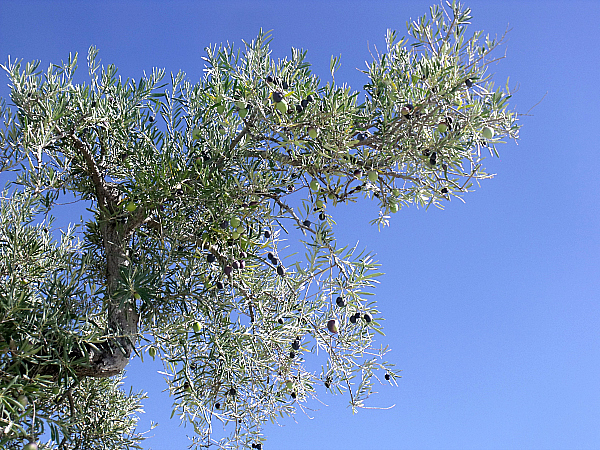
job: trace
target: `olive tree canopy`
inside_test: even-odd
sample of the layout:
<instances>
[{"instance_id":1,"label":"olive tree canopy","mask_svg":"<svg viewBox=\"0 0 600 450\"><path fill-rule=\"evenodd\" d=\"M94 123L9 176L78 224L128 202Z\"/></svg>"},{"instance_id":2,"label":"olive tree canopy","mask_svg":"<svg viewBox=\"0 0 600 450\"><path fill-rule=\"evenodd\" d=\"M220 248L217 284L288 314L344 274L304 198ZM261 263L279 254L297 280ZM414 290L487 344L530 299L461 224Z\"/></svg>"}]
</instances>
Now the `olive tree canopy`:
<instances>
[{"instance_id":1,"label":"olive tree canopy","mask_svg":"<svg viewBox=\"0 0 600 450\"><path fill-rule=\"evenodd\" d=\"M400 372L385 360L386 348L374 348L374 333L381 333L381 316L374 301L366 300L376 282L378 266L370 253L337 242L333 232L335 204L371 200L380 207L372 223L385 227L393 213L412 203L438 206L469 191L475 182L488 177L481 161L507 138L518 138L517 113L508 111L509 87L497 89L486 70L500 41L466 33L471 11L455 3L446 8L432 7L428 16L408 24L408 38L388 30L385 53L377 52L365 69L366 81L363 92L335 83L336 57L331 60L332 82L323 83L312 72L304 51L292 49L291 57L274 61L270 54L268 33L237 48L231 45L206 48L206 72L199 82L190 82L182 72L165 77L165 70L155 69L138 80L121 80L114 65L100 66L94 46L87 57L89 82L75 83L76 55L41 72L38 62L7 61L11 105L1 102L0 167L10 181L3 192L0 210L0 442L5 448L35 447L67 449L136 448L144 437L135 427L143 395L121 390L122 375L131 357L160 358L164 364L168 387L174 398L173 410L194 426L193 448L262 447L261 424L282 414L291 415L310 398L327 392L347 395L354 410L364 406L374 382L395 383ZM64 202L78 202L89 211L82 220L70 216L71 228L58 230L52 223Z\"/></svg>"}]
</instances>

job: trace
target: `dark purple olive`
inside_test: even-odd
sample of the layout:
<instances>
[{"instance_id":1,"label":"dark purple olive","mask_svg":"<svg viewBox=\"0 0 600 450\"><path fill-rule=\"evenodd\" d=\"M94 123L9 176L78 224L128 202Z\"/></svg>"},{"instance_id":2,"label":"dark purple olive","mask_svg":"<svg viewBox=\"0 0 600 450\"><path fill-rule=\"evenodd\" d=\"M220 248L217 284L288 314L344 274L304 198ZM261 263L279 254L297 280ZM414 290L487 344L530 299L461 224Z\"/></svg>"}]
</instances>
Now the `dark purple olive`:
<instances>
[{"instance_id":1,"label":"dark purple olive","mask_svg":"<svg viewBox=\"0 0 600 450\"><path fill-rule=\"evenodd\" d=\"M240 258L244 259L248 257L246 256L248 256L246 252L242 251L240 254Z\"/></svg>"},{"instance_id":2,"label":"dark purple olive","mask_svg":"<svg viewBox=\"0 0 600 450\"><path fill-rule=\"evenodd\" d=\"M330 332L334 334L337 334L338 332L338 322L336 319L332 319L327 322L327 327Z\"/></svg>"},{"instance_id":3,"label":"dark purple olive","mask_svg":"<svg viewBox=\"0 0 600 450\"><path fill-rule=\"evenodd\" d=\"M254 207L258 205L258 202L256 201L251 201L249 204L250 207Z\"/></svg>"},{"instance_id":4,"label":"dark purple olive","mask_svg":"<svg viewBox=\"0 0 600 450\"><path fill-rule=\"evenodd\" d=\"M232 272L233 268L231 266L227 265L226 267L225 265L224 272L226 275L230 275Z\"/></svg>"},{"instance_id":5,"label":"dark purple olive","mask_svg":"<svg viewBox=\"0 0 600 450\"><path fill-rule=\"evenodd\" d=\"M385 374L385 379L388 380L390 380L390 374L388 373Z\"/></svg>"},{"instance_id":6,"label":"dark purple olive","mask_svg":"<svg viewBox=\"0 0 600 450\"><path fill-rule=\"evenodd\" d=\"M182 190L184 189L178 188L175 190L175 194L179 196L183 195L184 191Z\"/></svg>"},{"instance_id":7,"label":"dark purple olive","mask_svg":"<svg viewBox=\"0 0 600 450\"><path fill-rule=\"evenodd\" d=\"M246 262L244 260L240 260L239 263L239 267L240 269L244 269L246 266Z\"/></svg>"},{"instance_id":8,"label":"dark purple olive","mask_svg":"<svg viewBox=\"0 0 600 450\"><path fill-rule=\"evenodd\" d=\"M282 266L277 266L277 273L278 275L283 276L284 274L284 270Z\"/></svg>"},{"instance_id":9,"label":"dark purple olive","mask_svg":"<svg viewBox=\"0 0 600 450\"><path fill-rule=\"evenodd\" d=\"M309 103L314 101L314 97L312 95L308 95L306 98L306 99Z\"/></svg>"},{"instance_id":10,"label":"dark purple olive","mask_svg":"<svg viewBox=\"0 0 600 450\"><path fill-rule=\"evenodd\" d=\"M273 92L272 97L274 102L278 103L282 101L283 99L283 94L279 92Z\"/></svg>"},{"instance_id":11,"label":"dark purple olive","mask_svg":"<svg viewBox=\"0 0 600 450\"><path fill-rule=\"evenodd\" d=\"M355 177L358 178L362 177L363 173L362 170L358 169L356 169L353 174L354 174Z\"/></svg>"},{"instance_id":12,"label":"dark purple olive","mask_svg":"<svg viewBox=\"0 0 600 450\"><path fill-rule=\"evenodd\" d=\"M336 303L338 307L344 307L346 306L346 302L344 298L342 296L338 296L336 300Z\"/></svg>"},{"instance_id":13,"label":"dark purple olive","mask_svg":"<svg viewBox=\"0 0 600 450\"><path fill-rule=\"evenodd\" d=\"M268 239L271 237L271 232L269 230L265 230L264 233L264 237Z\"/></svg>"},{"instance_id":14,"label":"dark purple olive","mask_svg":"<svg viewBox=\"0 0 600 450\"><path fill-rule=\"evenodd\" d=\"M223 221L219 224L220 228L225 229L227 229L229 226L229 222L230 221L226 220L224 221Z\"/></svg>"},{"instance_id":15,"label":"dark purple olive","mask_svg":"<svg viewBox=\"0 0 600 450\"><path fill-rule=\"evenodd\" d=\"M307 101L309 100L303 99L300 104L301 104L301 107L305 108L307 107L309 102Z\"/></svg>"},{"instance_id":16,"label":"dark purple olive","mask_svg":"<svg viewBox=\"0 0 600 450\"><path fill-rule=\"evenodd\" d=\"M429 161L431 165L435 165L437 160L437 153L435 152L433 152L430 157L429 160Z\"/></svg>"},{"instance_id":17,"label":"dark purple olive","mask_svg":"<svg viewBox=\"0 0 600 450\"><path fill-rule=\"evenodd\" d=\"M295 353L294 351L290 351L289 356L291 359L295 358Z\"/></svg>"},{"instance_id":18,"label":"dark purple olive","mask_svg":"<svg viewBox=\"0 0 600 450\"><path fill-rule=\"evenodd\" d=\"M467 79L466 78L465 83L468 88L471 88L473 85L473 83L471 79Z\"/></svg>"},{"instance_id":19,"label":"dark purple olive","mask_svg":"<svg viewBox=\"0 0 600 450\"><path fill-rule=\"evenodd\" d=\"M283 82L282 80L282 88L285 90L287 90L289 87L288 83L284 80Z\"/></svg>"},{"instance_id":20,"label":"dark purple olive","mask_svg":"<svg viewBox=\"0 0 600 450\"><path fill-rule=\"evenodd\" d=\"M301 113L303 111L303 107L299 104L296 104L295 106L296 112Z\"/></svg>"},{"instance_id":21,"label":"dark purple olive","mask_svg":"<svg viewBox=\"0 0 600 450\"><path fill-rule=\"evenodd\" d=\"M303 225L306 227L310 227L311 223L311 221L309 220L305 220L304 222L303 220Z\"/></svg>"},{"instance_id":22,"label":"dark purple olive","mask_svg":"<svg viewBox=\"0 0 600 450\"><path fill-rule=\"evenodd\" d=\"M238 261L233 261L232 266L232 268L237 270L238 269L240 268L240 265Z\"/></svg>"},{"instance_id":23,"label":"dark purple olive","mask_svg":"<svg viewBox=\"0 0 600 450\"><path fill-rule=\"evenodd\" d=\"M220 290L222 290L224 287L223 283L220 281L218 281L215 283L217 288Z\"/></svg>"},{"instance_id":24,"label":"dark purple olive","mask_svg":"<svg viewBox=\"0 0 600 450\"><path fill-rule=\"evenodd\" d=\"M369 313L365 313L364 316L365 321L368 323L370 323L372 320L372 318L370 314Z\"/></svg>"}]
</instances>

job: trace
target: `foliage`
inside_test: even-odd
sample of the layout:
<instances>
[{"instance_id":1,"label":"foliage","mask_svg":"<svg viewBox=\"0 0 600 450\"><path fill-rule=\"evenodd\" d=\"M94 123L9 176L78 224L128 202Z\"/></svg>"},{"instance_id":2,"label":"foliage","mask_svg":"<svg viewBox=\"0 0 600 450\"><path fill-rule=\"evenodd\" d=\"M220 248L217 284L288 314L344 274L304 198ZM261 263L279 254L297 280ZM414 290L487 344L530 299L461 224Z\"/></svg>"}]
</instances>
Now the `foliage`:
<instances>
[{"instance_id":1,"label":"foliage","mask_svg":"<svg viewBox=\"0 0 600 450\"><path fill-rule=\"evenodd\" d=\"M409 39L388 31L386 53L377 53L365 71L364 95L334 81L323 84L311 71L304 52L293 48L291 57L275 61L269 53L270 36L264 33L238 50L231 45L206 48L206 76L194 84L180 72L164 83L165 71L156 69L138 81L120 79L114 66L100 66L94 46L88 54L89 84L74 82L77 55L41 73L38 62L6 64L14 110L1 103L4 128L0 135L3 170L16 176L3 195L0 235L0 421L3 428L0 443L11 446L50 430L47 448L132 448L144 438L134 430L142 394L125 394L119 387L122 371L131 355L147 352L163 361L176 413L194 426L193 448L251 446L264 440L261 424L280 415L292 415L324 386L328 392L347 394L354 410L364 406L376 379L394 383L399 374L384 358L387 348L374 348L374 332L382 333L377 305L365 298L376 284L378 265L371 255L353 247L337 245L333 232L332 206L364 198L376 201L381 211L372 223L387 226L391 214L412 203L438 206L469 191L474 181L490 177L481 166L487 150L493 155L504 138L518 138L517 114L507 110L510 91L495 88L486 70L498 41L465 34L471 11L453 3L447 9L432 7L429 16L408 24ZM57 236L51 220L65 200L88 204L88 217ZM225 434L213 428L218 421L225 423ZM16 399L25 394L29 402L25 408ZM332 57L332 78L340 60ZM293 258L296 248L303 248L304 255Z\"/></svg>"}]
</instances>

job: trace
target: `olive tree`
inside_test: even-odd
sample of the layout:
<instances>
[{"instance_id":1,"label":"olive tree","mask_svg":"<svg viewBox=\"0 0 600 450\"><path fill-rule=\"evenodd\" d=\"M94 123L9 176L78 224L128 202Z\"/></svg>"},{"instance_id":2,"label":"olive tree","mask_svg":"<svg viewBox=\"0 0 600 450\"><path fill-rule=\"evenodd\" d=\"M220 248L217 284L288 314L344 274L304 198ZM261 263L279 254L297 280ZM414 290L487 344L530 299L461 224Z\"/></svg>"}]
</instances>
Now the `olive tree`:
<instances>
[{"instance_id":1,"label":"olive tree","mask_svg":"<svg viewBox=\"0 0 600 450\"><path fill-rule=\"evenodd\" d=\"M365 298L377 282L378 266L372 255L360 249L338 244L333 233L335 204L371 200L380 208L372 223L385 227L393 213L410 204L441 206L452 198L461 198L478 180L489 178L481 163L503 140L518 138L517 114L508 110L509 89L495 88L487 67L497 59L490 54L503 40L467 34L471 11L456 3L431 8L430 15L408 23L408 38L388 30L385 52L377 52L364 71L367 80L362 92L335 83L336 57L331 60L332 81L324 83L312 73L304 51L293 49L289 58L272 59L267 32L238 48L224 45L206 48L204 77L191 83L182 72L165 77L165 70L155 69L138 80L121 80L114 65L101 66L93 46L87 58L89 82L75 83L76 55L42 73L37 62L9 61L3 66L10 80L10 107L2 101L1 169L9 180L2 195L0 223L0 443L7 448L138 448L145 435L135 430L144 395L121 390L124 369L133 357L158 358L163 362L168 387L174 399L173 411L194 427L191 448L263 447L263 422L294 413L318 393L345 394L354 410L364 407L374 382L395 383L400 372L384 359L388 348L374 346L375 333L382 333L378 306ZM88 210L80 219L71 216L68 230L52 225L64 203L79 203Z\"/></svg>"}]
</instances>

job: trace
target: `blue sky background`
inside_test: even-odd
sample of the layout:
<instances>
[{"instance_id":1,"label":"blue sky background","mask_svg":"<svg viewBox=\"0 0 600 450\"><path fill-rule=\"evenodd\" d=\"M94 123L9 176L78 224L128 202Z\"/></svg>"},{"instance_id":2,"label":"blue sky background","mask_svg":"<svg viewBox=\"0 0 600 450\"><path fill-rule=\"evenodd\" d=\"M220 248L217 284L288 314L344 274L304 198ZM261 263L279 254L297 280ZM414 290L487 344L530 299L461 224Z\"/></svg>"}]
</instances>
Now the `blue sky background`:
<instances>
[{"instance_id":1,"label":"blue sky background","mask_svg":"<svg viewBox=\"0 0 600 450\"><path fill-rule=\"evenodd\" d=\"M367 222L376 216L374 206L366 203L336 209L338 241L352 245L357 241L376 253L385 274L376 292L387 336L377 341L392 347L389 357L403 372L397 388L382 385L368 406L396 406L390 410L364 410L353 416L347 406L347 398L323 396L327 408L311 402L313 421L299 413L296 421L284 420L284 427L268 426L266 449L600 449L600 224L598 135L600 131L600 1L470 1L474 17L472 29L500 35L510 26L506 59L492 68L500 84L520 85L511 103L523 114L545 97L530 115L522 118L521 141L500 147L501 158L489 160L487 169L499 175L465 197L466 203L451 201L444 211L408 208L394 216L391 227L379 232ZM193 82L202 75L204 46L227 41L238 43L254 38L260 28L273 31L273 57L288 56L292 46L307 49L314 71L327 82L331 55L342 55L342 65L335 79L359 90L367 79L355 69L370 59L368 44L382 48L387 27L405 34L407 20L426 14L432 1L250 1L188 2L16 1L0 0L0 62L9 58L42 59L42 67L67 58L70 52L80 52L80 79L86 74L85 57L90 44L98 46L103 64L115 63L123 77L138 78L156 66L172 71L184 70ZM164 386L156 364L134 361L127 372L133 389L149 391L141 428L152 420L160 422L144 448L159 450L187 448L186 429L177 427L178 419L169 420L171 399L160 393ZM1 75L0 96L7 97L6 77ZM74 210L60 221L77 220L81 211Z\"/></svg>"}]
</instances>

